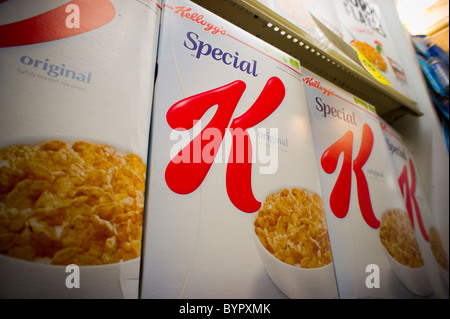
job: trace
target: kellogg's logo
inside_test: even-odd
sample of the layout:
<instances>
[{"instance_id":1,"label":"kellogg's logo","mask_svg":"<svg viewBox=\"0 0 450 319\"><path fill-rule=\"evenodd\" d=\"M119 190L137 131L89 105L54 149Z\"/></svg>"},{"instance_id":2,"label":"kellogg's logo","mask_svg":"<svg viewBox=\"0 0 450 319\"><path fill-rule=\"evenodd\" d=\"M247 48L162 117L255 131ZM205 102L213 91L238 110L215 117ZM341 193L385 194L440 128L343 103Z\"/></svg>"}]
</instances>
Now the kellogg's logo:
<instances>
[{"instance_id":1,"label":"kellogg's logo","mask_svg":"<svg viewBox=\"0 0 450 319\"><path fill-rule=\"evenodd\" d=\"M73 0L61 6L36 16L23 20L0 26L0 47L11 47L35 44L53 41L68 38L88 32L99 28L109 23L114 19L116 12L112 3L108 0ZM73 5L78 7L82 22L79 28L68 28L66 24L66 19L68 15L66 8ZM0 3L7 1L0 1Z\"/></svg>"},{"instance_id":2,"label":"kellogg's logo","mask_svg":"<svg viewBox=\"0 0 450 319\"><path fill-rule=\"evenodd\" d=\"M327 96L334 96L335 94L333 90L331 89L326 88L323 86L322 86L320 81L316 80L315 81L313 77L306 77L308 78L303 78L303 82L308 85L308 86L313 87L321 91L322 91L323 94Z\"/></svg>"},{"instance_id":3,"label":"kellogg's logo","mask_svg":"<svg viewBox=\"0 0 450 319\"><path fill-rule=\"evenodd\" d=\"M216 34L226 35L227 31L222 27L218 27L211 23L205 20L205 16L192 11L192 8L188 8L183 6L176 6L175 9L174 13L180 15L180 17L188 19L193 21L203 26L204 26L204 30L210 32L215 35Z\"/></svg>"},{"instance_id":4,"label":"kellogg's logo","mask_svg":"<svg viewBox=\"0 0 450 319\"><path fill-rule=\"evenodd\" d=\"M366 0L345 0L342 2L348 17L352 17L356 21L360 23L381 35L386 38L387 35L383 28L381 24L381 14L379 6Z\"/></svg>"}]
</instances>

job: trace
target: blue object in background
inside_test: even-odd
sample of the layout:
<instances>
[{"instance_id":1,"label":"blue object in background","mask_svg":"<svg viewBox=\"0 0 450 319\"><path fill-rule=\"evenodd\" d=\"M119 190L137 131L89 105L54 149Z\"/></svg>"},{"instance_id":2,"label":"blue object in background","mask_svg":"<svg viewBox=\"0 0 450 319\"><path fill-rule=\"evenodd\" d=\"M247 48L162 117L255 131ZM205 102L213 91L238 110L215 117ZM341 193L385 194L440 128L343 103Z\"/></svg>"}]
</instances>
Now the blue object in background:
<instances>
[{"instance_id":1,"label":"blue object in background","mask_svg":"<svg viewBox=\"0 0 450 319\"><path fill-rule=\"evenodd\" d=\"M447 147L447 151L449 151L449 77L449 57L448 53L434 43L425 35L411 36L419 63L427 81L428 90L441 122Z\"/></svg>"}]
</instances>

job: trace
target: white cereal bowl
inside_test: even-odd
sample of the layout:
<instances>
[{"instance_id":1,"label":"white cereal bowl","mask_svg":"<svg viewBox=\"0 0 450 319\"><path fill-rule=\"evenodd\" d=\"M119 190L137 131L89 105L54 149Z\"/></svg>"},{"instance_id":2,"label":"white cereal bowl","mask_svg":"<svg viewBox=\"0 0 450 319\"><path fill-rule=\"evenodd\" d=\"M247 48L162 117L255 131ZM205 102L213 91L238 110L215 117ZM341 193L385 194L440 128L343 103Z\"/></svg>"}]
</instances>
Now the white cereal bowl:
<instances>
[{"instance_id":1,"label":"white cereal bowl","mask_svg":"<svg viewBox=\"0 0 450 319\"><path fill-rule=\"evenodd\" d=\"M60 298L73 298L78 299L85 298L94 299L103 298L112 299L119 298L134 299L138 298L140 258L112 264L91 266L79 266L80 288L67 288L66 281L73 272L66 271L66 266L53 265L22 260L0 254L0 298L16 299L47 298L51 299ZM31 145L44 143L53 140L61 140L69 145L75 141L86 141L100 145L110 145L118 152L130 153L115 145L78 137L69 137L42 136L17 139L13 141L0 140L0 148L10 145Z\"/></svg>"},{"instance_id":2,"label":"white cereal bowl","mask_svg":"<svg viewBox=\"0 0 450 319\"><path fill-rule=\"evenodd\" d=\"M258 252L261 258L263 264L269 276L274 283L286 296L292 299L330 299L337 298L337 293L336 282L333 263L327 265L319 268L303 268L292 266L276 258L263 246L255 232L254 235Z\"/></svg>"},{"instance_id":3,"label":"white cereal bowl","mask_svg":"<svg viewBox=\"0 0 450 319\"><path fill-rule=\"evenodd\" d=\"M414 294L421 297L430 295L434 291L432 287L425 267L415 268L408 267L400 263L396 260L384 249L385 252L393 270L393 271L402 284L410 291Z\"/></svg>"},{"instance_id":4,"label":"white cereal bowl","mask_svg":"<svg viewBox=\"0 0 450 319\"><path fill-rule=\"evenodd\" d=\"M68 281L70 286L74 274L73 270L68 269L64 266L52 265L26 261L14 258L8 256L0 255L0 298L15 299L115 299L136 299L138 296L138 287L140 258L113 264L93 266L79 266L79 288L68 288L65 281Z\"/></svg>"}]
</instances>

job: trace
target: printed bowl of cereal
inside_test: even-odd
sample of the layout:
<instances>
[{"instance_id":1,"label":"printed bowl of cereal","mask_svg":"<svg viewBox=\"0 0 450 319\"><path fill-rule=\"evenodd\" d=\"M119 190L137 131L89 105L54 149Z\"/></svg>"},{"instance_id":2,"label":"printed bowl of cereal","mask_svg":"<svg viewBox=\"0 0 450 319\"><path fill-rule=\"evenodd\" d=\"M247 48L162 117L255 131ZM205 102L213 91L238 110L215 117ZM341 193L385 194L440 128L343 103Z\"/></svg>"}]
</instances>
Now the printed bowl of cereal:
<instances>
[{"instance_id":1,"label":"printed bowl of cereal","mask_svg":"<svg viewBox=\"0 0 450 319\"><path fill-rule=\"evenodd\" d=\"M448 286L449 284L449 264L447 256L443 247L439 232L435 227L431 227L429 231L430 243L430 247L433 255L439 265L440 272L442 277Z\"/></svg>"},{"instance_id":2,"label":"printed bowl of cereal","mask_svg":"<svg viewBox=\"0 0 450 319\"><path fill-rule=\"evenodd\" d=\"M356 48L358 52L360 52L365 58L382 72L386 72L388 69L387 63L385 61L381 53L375 48L369 44L365 42L357 41L359 40L355 40L350 43L350 44Z\"/></svg>"},{"instance_id":3,"label":"printed bowl of cereal","mask_svg":"<svg viewBox=\"0 0 450 319\"><path fill-rule=\"evenodd\" d=\"M413 230L411 222L407 213L398 209L392 209L383 214L381 221L380 232L380 239L393 270L397 277L409 291L419 296L426 296L431 294L433 290L428 278L421 252Z\"/></svg>"},{"instance_id":4,"label":"printed bowl of cereal","mask_svg":"<svg viewBox=\"0 0 450 319\"><path fill-rule=\"evenodd\" d=\"M257 249L267 272L272 280L285 295L294 299L308 298L312 299L337 298L337 291L330 245L322 200L320 196L305 189L293 188L291 190L287 189L268 195L262 207L255 217L254 224L254 232Z\"/></svg>"},{"instance_id":5,"label":"printed bowl of cereal","mask_svg":"<svg viewBox=\"0 0 450 319\"><path fill-rule=\"evenodd\" d=\"M129 264L134 270L139 264L141 245L146 169L146 165L138 155L120 151L108 145L83 141L70 142L59 140L24 144L12 144L0 148L0 252L2 269L16 269L18 273L27 274L28 280L37 280L44 277L50 278L52 274L71 264L84 267L83 273L85 278L89 278L89 273L99 272L91 279L100 278L113 272L128 272L125 268ZM38 276L28 276L39 268ZM7 277L7 282L15 282Z\"/></svg>"}]
</instances>

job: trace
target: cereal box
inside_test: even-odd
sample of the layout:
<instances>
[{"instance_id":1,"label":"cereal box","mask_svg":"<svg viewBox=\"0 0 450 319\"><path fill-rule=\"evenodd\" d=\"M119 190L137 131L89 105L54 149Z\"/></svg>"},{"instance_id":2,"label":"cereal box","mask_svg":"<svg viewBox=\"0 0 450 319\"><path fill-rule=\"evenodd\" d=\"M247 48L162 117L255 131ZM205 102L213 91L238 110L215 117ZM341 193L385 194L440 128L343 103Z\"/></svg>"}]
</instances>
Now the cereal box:
<instances>
[{"instance_id":1,"label":"cereal box","mask_svg":"<svg viewBox=\"0 0 450 319\"><path fill-rule=\"evenodd\" d=\"M303 0L274 0L274 8L273 10L286 19L293 23L304 31L310 35L314 37L323 36L311 17L309 12Z\"/></svg>"},{"instance_id":2,"label":"cereal box","mask_svg":"<svg viewBox=\"0 0 450 319\"><path fill-rule=\"evenodd\" d=\"M274 0L255 0L258 2L262 4L268 8L272 10L274 9Z\"/></svg>"},{"instance_id":3,"label":"cereal box","mask_svg":"<svg viewBox=\"0 0 450 319\"><path fill-rule=\"evenodd\" d=\"M330 1L316 0L300 0L312 15L318 19L330 30L335 33L338 37L342 38L342 35L339 28L338 29L339 24L339 20L336 11Z\"/></svg>"},{"instance_id":4,"label":"cereal box","mask_svg":"<svg viewBox=\"0 0 450 319\"><path fill-rule=\"evenodd\" d=\"M302 31L307 34L306 38L314 44L324 50L332 49L332 45L326 36L316 24L310 13L313 13L316 18L318 18L331 29L338 33L336 28L332 27L329 21L331 21L331 15L328 17L329 13L334 13L335 21L338 17L333 10L328 10L333 7L322 1L312 0L271 0L269 1L259 1L268 8L297 27Z\"/></svg>"},{"instance_id":5,"label":"cereal box","mask_svg":"<svg viewBox=\"0 0 450 319\"><path fill-rule=\"evenodd\" d=\"M336 298L337 290L318 174L302 82L300 62L196 5L186 0L169 0L165 2L160 40L152 130L150 182L147 200L141 291L142 298L175 298L198 299L223 298Z\"/></svg>"},{"instance_id":6,"label":"cereal box","mask_svg":"<svg viewBox=\"0 0 450 319\"><path fill-rule=\"evenodd\" d=\"M0 82L0 263L0 296L10 298L137 298L138 287L148 143L161 4L159 0L76 0L72 1L52 0L33 2L21 0L11 0L0 3Z\"/></svg>"},{"instance_id":7,"label":"cereal box","mask_svg":"<svg viewBox=\"0 0 450 319\"><path fill-rule=\"evenodd\" d=\"M448 298L449 263L448 262L448 223L442 222L440 214L432 214L421 180L414 158L413 149L409 142L405 139L388 124L380 119L380 125L384 134L388 151L394 167L398 185L401 191L410 220L415 232L418 243L423 254L428 267L429 276L438 298Z\"/></svg>"},{"instance_id":8,"label":"cereal box","mask_svg":"<svg viewBox=\"0 0 450 319\"><path fill-rule=\"evenodd\" d=\"M345 42L342 42L343 36L340 26L340 22L333 1L313 0L269 0L267 1L259 1L265 6L300 29L306 39L319 48L331 54L337 54L353 64L359 64L358 60L354 60L354 52L349 56L344 52L353 51L351 47L345 48Z\"/></svg>"},{"instance_id":9,"label":"cereal box","mask_svg":"<svg viewBox=\"0 0 450 319\"><path fill-rule=\"evenodd\" d=\"M408 80L399 53L385 19L377 2L372 0L359 0L355 1L347 0L335 0L329 5L334 5L340 24L338 28L343 37L344 41L354 47L360 54L362 61L368 61L377 69L371 72L381 83L391 86L400 93L410 98L413 93L408 84Z\"/></svg>"},{"instance_id":10,"label":"cereal box","mask_svg":"<svg viewBox=\"0 0 450 319\"><path fill-rule=\"evenodd\" d=\"M316 153L333 256L340 298L408 298L433 296L433 290L428 278L426 265L396 181L396 176L387 151L386 145L375 110L372 106L340 89L314 74L304 70L304 82L307 97Z\"/></svg>"}]
</instances>

